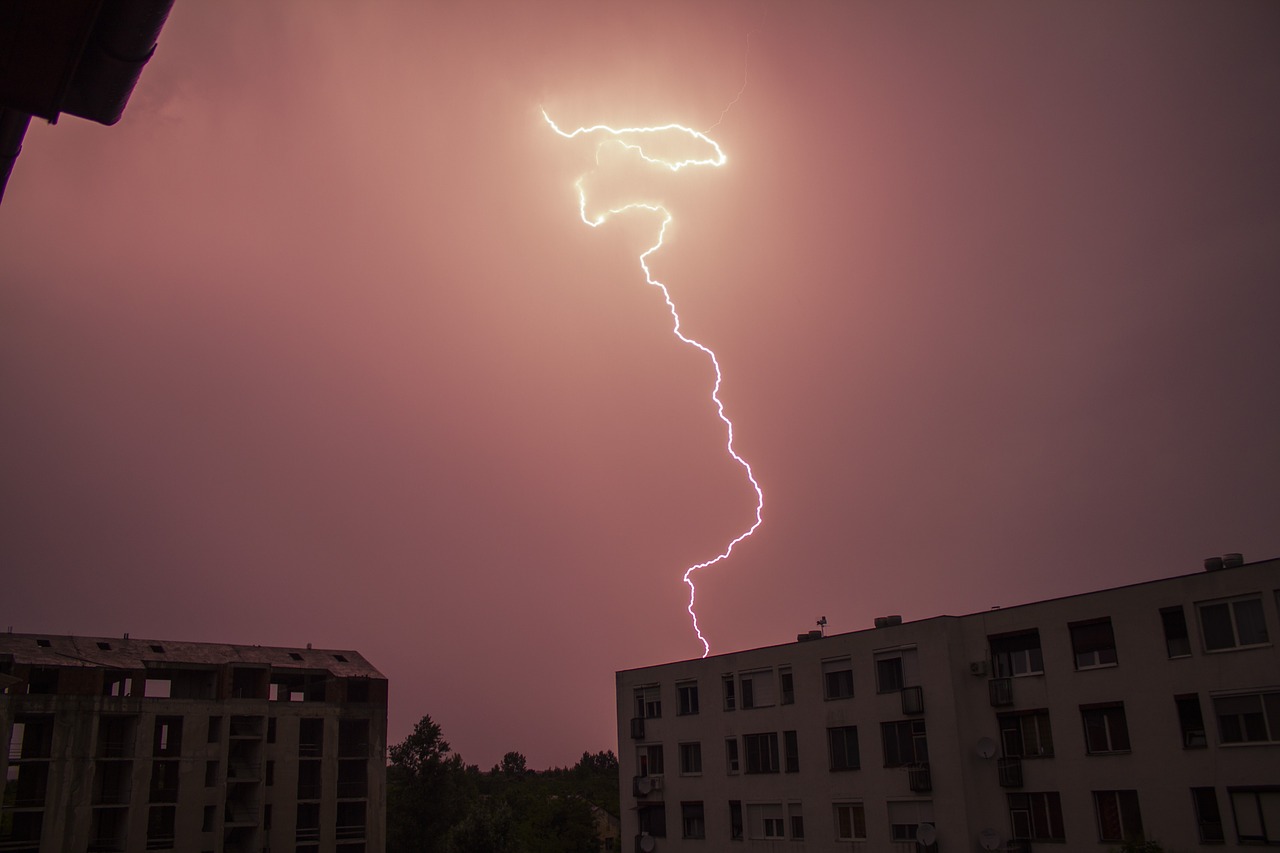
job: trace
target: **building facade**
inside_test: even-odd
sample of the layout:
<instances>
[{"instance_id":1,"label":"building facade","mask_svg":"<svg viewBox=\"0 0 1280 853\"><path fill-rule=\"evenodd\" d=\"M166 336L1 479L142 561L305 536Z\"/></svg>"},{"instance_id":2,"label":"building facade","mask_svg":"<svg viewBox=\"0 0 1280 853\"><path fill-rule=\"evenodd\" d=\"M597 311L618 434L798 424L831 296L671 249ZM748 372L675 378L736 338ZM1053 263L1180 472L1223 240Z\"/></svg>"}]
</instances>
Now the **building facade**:
<instances>
[{"instance_id":1,"label":"building facade","mask_svg":"<svg viewBox=\"0 0 1280 853\"><path fill-rule=\"evenodd\" d=\"M957 617L944 616L906 623L887 616L873 629L825 637L814 631L791 643L617 673L623 841L643 851L763 850L774 851L852 851L1108 850L1138 836L1158 841L1166 851L1219 850L1280 842L1280 559L1246 564L1236 555L1206 562L1205 572Z\"/></svg>"},{"instance_id":2,"label":"building facade","mask_svg":"<svg viewBox=\"0 0 1280 853\"><path fill-rule=\"evenodd\" d=\"M304 853L361 853L384 850L387 680L356 651L282 648L168 641L22 634L0 634L0 733L9 747L0 759L0 852L29 853L165 850L218 853L277 850Z\"/></svg>"}]
</instances>

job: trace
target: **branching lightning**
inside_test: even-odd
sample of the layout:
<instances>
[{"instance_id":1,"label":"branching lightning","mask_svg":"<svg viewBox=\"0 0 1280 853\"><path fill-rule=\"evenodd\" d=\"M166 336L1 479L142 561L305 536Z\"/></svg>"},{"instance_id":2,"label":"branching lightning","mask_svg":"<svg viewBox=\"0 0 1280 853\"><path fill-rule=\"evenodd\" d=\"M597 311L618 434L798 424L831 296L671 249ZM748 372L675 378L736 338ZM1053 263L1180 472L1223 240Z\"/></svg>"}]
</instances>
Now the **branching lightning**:
<instances>
[{"instance_id":1,"label":"branching lightning","mask_svg":"<svg viewBox=\"0 0 1280 853\"><path fill-rule=\"evenodd\" d=\"M641 209L661 216L656 242L638 256L646 283L660 290L671 314L674 334L681 342L697 349L706 355L714 368L715 378L710 397L727 432L726 449L733 460L742 467L756 495L754 522L714 557L686 568L682 578L689 588L688 612L695 632L704 649L703 658L710 654L710 646L700 629L695 609L696 591L693 574L727 559L739 543L753 534L762 522L764 496L750 465L734 448L734 425L725 413L724 405L719 396L722 380L721 365L711 348L682 333L680 317L668 288L652 274L648 259L662 248L668 225L672 222L672 215L663 205L649 202L632 202L593 217L588 215L584 173L575 183L579 199L579 210L582 221L593 228L598 227L613 216ZM646 162L677 172L687 167L700 166L721 167L727 160L719 144L703 132L678 124L644 127L615 128L604 125L581 127L571 131L562 130L544 110L542 114L548 125L560 136L570 139L580 136L598 134L604 137L600 147L611 142L635 153ZM644 142L655 134L681 133L709 147L712 155L708 157L675 160L651 155L645 150Z\"/></svg>"}]
</instances>

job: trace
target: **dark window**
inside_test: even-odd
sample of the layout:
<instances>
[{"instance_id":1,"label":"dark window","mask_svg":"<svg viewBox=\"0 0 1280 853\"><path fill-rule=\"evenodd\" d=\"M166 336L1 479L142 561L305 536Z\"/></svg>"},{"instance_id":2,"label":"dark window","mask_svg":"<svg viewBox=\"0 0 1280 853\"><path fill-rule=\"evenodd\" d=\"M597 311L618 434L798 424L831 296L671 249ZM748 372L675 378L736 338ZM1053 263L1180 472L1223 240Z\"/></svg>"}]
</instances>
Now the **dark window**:
<instances>
[{"instance_id":1,"label":"dark window","mask_svg":"<svg viewBox=\"0 0 1280 853\"><path fill-rule=\"evenodd\" d=\"M729 801L730 819L730 836L732 840L742 840L743 836L743 814L741 801Z\"/></svg>"},{"instance_id":2,"label":"dark window","mask_svg":"<svg viewBox=\"0 0 1280 853\"><path fill-rule=\"evenodd\" d=\"M770 773L779 773L779 760L778 739L776 731L767 733L749 734L743 736L744 749L746 756L746 765L745 772L749 774Z\"/></svg>"},{"instance_id":3,"label":"dark window","mask_svg":"<svg viewBox=\"0 0 1280 853\"><path fill-rule=\"evenodd\" d=\"M891 657L889 658L876 659L877 689L878 693L889 693L901 691L905 683L904 679L903 662L901 657Z\"/></svg>"},{"instance_id":4,"label":"dark window","mask_svg":"<svg viewBox=\"0 0 1280 853\"><path fill-rule=\"evenodd\" d=\"M803 840L805 835L801 803L790 803L788 809L790 822L791 836L792 840Z\"/></svg>"},{"instance_id":5,"label":"dark window","mask_svg":"<svg viewBox=\"0 0 1280 853\"><path fill-rule=\"evenodd\" d=\"M302 661L303 659L302 655L296 652L289 652L288 655L291 660L296 661Z\"/></svg>"},{"instance_id":6,"label":"dark window","mask_svg":"<svg viewBox=\"0 0 1280 853\"><path fill-rule=\"evenodd\" d=\"M274 786L274 772L275 760L269 760L265 762L265 786Z\"/></svg>"},{"instance_id":7,"label":"dark window","mask_svg":"<svg viewBox=\"0 0 1280 853\"><path fill-rule=\"evenodd\" d=\"M344 663L348 663L348 659L342 654L334 654L333 656L336 661Z\"/></svg>"},{"instance_id":8,"label":"dark window","mask_svg":"<svg viewBox=\"0 0 1280 853\"><path fill-rule=\"evenodd\" d=\"M1115 791L1093 791L1093 797L1100 841L1122 841L1143 836L1143 830L1138 801L1137 791L1132 790L1119 790Z\"/></svg>"},{"instance_id":9,"label":"dark window","mask_svg":"<svg viewBox=\"0 0 1280 853\"><path fill-rule=\"evenodd\" d=\"M152 761L149 801L153 803L177 803L179 786L179 761L175 760Z\"/></svg>"},{"instance_id":10,"label":"dark window","mask_svg":"<svg viewBox=\"0 0 1280 853\"><path fill-rule=\"evenodd\" d=\"M1009 793L1008 800L1013 838L1040 841L1065 841L1062 811L1058 792Z\"/></svg>"},{"instance_id":11,"label":"dark window","mask_svg":"<svg viewBox=\"0 0 1280 853\"><path fill-rule=\"evenodd\" d=\"M209 716L207 735L207 743L218 743L221 737L222 721L222 716Z\"/></svg>"},{"instance_id":12,"label":"dark window","mask_svg":"<svg viewBox=\"0 0 1280 853\"><path fill-rule=\"evenodd\" d=\"M1266 644L1268 637L1260 598L1255 597L1222 602L1217 602L1199 605L1200 616L1206 651L1215 651L1253 645Z\"/></svg>"},{"instance_id":13,"label":"dark window","mask_svg":"<svg viewBox=\"0 0 1280 853\"><path fill-rule=\"evenodd\" d=\"M1222 743L1260 743L1280 741L1280 692L1272 692L1214 697L1213 702Z\"/></svg>"},{"instance_id":14,"label":"dark window","mask_svg":"<svg viewBox=\"0 0 1280 853\"><path fill-rule=\"evenodd\" d=\"M642 835L646 833L657 838L666 838L665 811L665 803L647 803L639 805L637 809L638 821L638 828Z\"/></svg>"},{"instance_id":15,"label":"dark window","mask_svg":"<svg viewBox=\"0 0 1280 853\"><path fill-rule=\"evenodd\" d=\"M850 659L843 659L823 662L824 696L828 700L852 698L854 694L853 674Z\"/></svg>"},{"instance_id":16,"label":"dark window","mask_svg":"<svg viewBox=\"0 0 1280 853\"><path fill-rule=\"evenodd\" d=\"M859 746L856 726L828 727L829 759L830 770L834 771L857 770L860 766Z\"/></svg>"},{"instance_id":17,"label":"dark window","mask_svg":"<svg viewBox=\"0 0 1280 853\"><path fill-rule=\"evenodd\" d=\"M928 761L928 755L925 724L924 720L906 720L898 722L881 723L884 752L884 767L894 767L917 763L924 763Z\"/></svg>"},{"instance_id":18,"label":"dark window","mask_svg":"<svg viewBox=\"0 0 1280 853\"><path fill-rule=\"evenodd\" d=\"M1221 842L1225 840L1224 832L1215 789L1211 787L1191 788L1199 836L1201 842Z\"/></svg>"},{"instance_id":19,"label":"dark window","mask_svg":"<svg viewBox=\"0 0 1280 853\"><path fill-rule=\"evenodd\" d=\"M736 704L735 684L733 675L722 676L722 681L724 704L724 710L729 711L735 710Z\"/></svg>"},{"instance_id":20,"label":"dark window","mask_svg":"<svg viewBox=\"0 0 1280 853\"><path fill-rule=\"evenodd\" d=\"M635 688L636 714L640 718L652 719L661 717L661 710L660 689L658 685Z\"/></svg>"},{"instance_id":21,"label":"dark window","mask_svg":"<svg viewBox=\"0 0 1280 853\"><path fill-rule=\"evenodd\" d=\"M681 768L681 774L700 774L702 770L702 760L700 743L683 743L679 745Z\"/></svg>"},{"instance_id":22,"label":"dark window","mask_svg":"<svg viewBox=\"0 0 1280 853\"><path fill-rule=\"evenodd\" d=\"M148 813L147 834L147 849L169 849L175 846L175 824L176 806L151 806Z\"/></svg>"},{"instance_id":23,"label":"dark window","mask_svg":"<svg viewBox=\"0 0 1280 853\"><path fill-rule=\"evenodd\" d=\"M677 715L695 715L699 713L699 705L698 686L696 682L677 684L677 694L678 702Z\"/></svg>"},{"instance_id":24,"label":"dark window","mask_svg":"<svg viewBox=\"0 0 1280 853\"><path fill-rule=\"evenodd\" d=\"M59 669L54 667L31 667L28 676L28 694L52 695L58 693Z\"/></svg>"},{"instance_id":25,"label":"dark window","mask_svg":"<svg viewBox=\"0 0 1280 853\"><path fill-rule=\"evenodd\" d=\"M1181 730L1183 748L1203 748L1207 746L1207 738L1198 693L1179 695L1174 697Z\"/></svg>"},{"instance_id":26,"label":"dark window","mask_svg":"<svg viewBox=\"0 0 1280 853\"><path fill-rule=\"evenodd\" d=\"M836 841L844 841L863 840L867 837L864 805L860 802L833 804L834 812Z\"/></svg>"},{"instance_id":27,"label":"dark window","mask_svg":"<svg viewBox=\"0 0 1280 853\"><path fill-rule=\"evenodd\" d=\"M266 741L268 744L272 744L276 742L277 719L272 717L267 720L267 726Z\"/></svg>"},{"instance_id":28,"label":"dark window","mask_svg":"<svg viewBox=\"0 0 1280 853\"><path fill-rule=\"evenodd\" d=\"M216 823L216 815L217 805L205 805L203 810L202 827L202 832L214 832Z\"/></svg>"},{"instance_id":29,"label":"dark window","mask_svg":"<svg viewBox=\"0 0 1280 853\"><path fill-rule=\"evenodd\" d=\"M662 744L652 744L639 747L637 752L639 769L639 776L664 775L664 750Z\"/></svg>"},{"instance_id":30,"label":"dark window","mask_svg":"<svg viewBox=\"0 0 1280 853\"><path fill-rule=\"evenodd\" d=\"M1255 787L1228 788L1238 840L1242 843L1280 844L1280 786L1270 785Z\"/></svg>"},{"instance_id":31,"label":"dark window","mask_svg":"<svg viewBox=\"0 0 1280 853\"><path fill-rule=\"evenodd\" d=\"M753 680L749 677L742 677L740 684L741 706L744 709L750 709L756 707L753 686Z\"/></svg>"},{"instance_id":32,"label":"dark window","mask_svg":"<svg viewBox=\"0 0 1280 853\"><path fill-rule=\"evenodd\" d=\"M150 644L149 646L150 650L154 653L161 654L165 652L163 646L158 644Z\"/></svg>"},{"instance_id":33,"label":"dark window","mask_svg":"<svg viewBox=\"0 0 1280 853\"><path fill-rule=\"evenodd\" d=\"M1052 734L1048 710L1043 709L1003 714L998 715L997 719L1001 732L1001 745L1004 757L1023 757L1027 758L1050 757L1054 754Z\"/></svg>"},{"instance_id":34,"label":"dark window","mask_svg":"<svg viewBox=\"0 0 1280 853\"><path fill-rule=\"evenodd\" d=\"M1123 702L1103 705L1082 706L1081 710L1085 733L1087 753L1092 754L1102 754L1129 751L1130 745Z\"/></svg>"},{"instance_id":35,"label":"dark window","mask_svg":"<svg viewBox=\"0 0 1280 853\"><path fill-rule=\"evenodd\" d=\"M1172 658L1190 656L1191 650L1185 614L1181 606L1160 609L1160 613L1164 632L1168 657Z\"/></svg>"},{"instance_id":36,"label":"dark window","mask_svg":"<svg viewBox=\"0 0 1280 853\"><path fill-rule=\"evenodd\" d=\"M325 719L321 718L301 718L299 722L299 741L298 756L306 758L317 758L323 756L324 730Z\"/></svg>"},{"instance_id":37,"label":"dark window","mask_svg":"<svg viewBox=\"0 0 1280 853\"><path fill-rule=\"evenodd\" d=\"M218 768L219 762L215 760L206 761L205 787L216 787L218 778Z\"/></svg>"},{"instance_id":38,"label":"dark window","mask_svg":"<svg viewBox=\"0 0 1280 853\"><path fill-rule=\"evenodd\" d=\"M1007 677L1038 674L1043 673L1043 660L1038 629L989 637L992 656L993 677Z\"/></svg>"},{"instance_id":39,"label":"dark window","mask_svg":"<svg viewBox=\"0 0 1280 853\"><path fill-rule=\"evenodd\" d=\"M705 830L704 807L701 801L681 803L682 821L682 837L688 839L700 839L705 838Z\"/></svg>"},{"instance_id":40,"label":"dark window","mask_svg":"<svg viewBox=\"0 0 1280 853\"><path fill-rule=\"evenodd\" d=\"M795 695L793 674L790 669L779 669L779 675L781 698L781 704L793 704L795 700Z\"/></svg>"},{"instance_id":41,"label":"dark window","mask_svg":"<svg viewBox=\"0 0 1280 853\"><path fill-rule=\"evenodd\" d=\"M308 800L319 799L322 793L321 760L300 760L298 764L297 789L297 800Z\"/></svg>"},{"instance_id":42,"label":"dark window","mask_svg":"<svg viewBox=\"0 0 1280 853\"><path fill-rule=\"evenodd\" d=\"M783 731L784 741L785 772L790 773L799 772L798 741L796 730Z\"/></svg>"},{"instance_id":43,"label":"dark window","mask_svg":"<svg viewBox=\"0 0 1280 853\"><path fill-rule=\"evenodd\" d=\"M1069 625L1076 670L1112 665L1118 662L1112 626L1109 617Z\"/></svg>"},{"instance_id":44,"label":"dark window","mask_svg":"<svg viewBox=\"0 0 1280 853\"><path fill-rule=\"evenodd\" d=\"M340 719L339 725L338 758L366 758L369 753L369 720L364 718Z\"/></svg>"},{"instance_id":45,"label":"dark window","mask_svg":"<svg viewBox=\"0 0 1280 853\"><path fill-rule=\"evenodd\" d=\"M726 772L731 775L739 773L740 769L739 753L738 742L736 738L727 738L725 741L726 763Z\"/></svg>"}]
</instances>

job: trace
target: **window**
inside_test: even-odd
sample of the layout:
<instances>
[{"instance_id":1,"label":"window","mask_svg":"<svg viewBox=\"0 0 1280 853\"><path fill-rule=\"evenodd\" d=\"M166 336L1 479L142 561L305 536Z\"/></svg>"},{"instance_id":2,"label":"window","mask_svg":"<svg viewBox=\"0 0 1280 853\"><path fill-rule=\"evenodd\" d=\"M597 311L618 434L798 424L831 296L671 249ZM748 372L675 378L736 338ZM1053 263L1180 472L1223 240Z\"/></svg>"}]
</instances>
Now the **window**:
<instances>
[{"instance_id":1,"label":"window","mask_svg":"<svg viewBox=\"0 0 1280 853\"><path fill-rule=\"evenodd\" d=\"M1225 837L1215 789L1210 786L1200 788L1192 788L1191 791L1199 835L1199 839L1203 842L1223 842Z\"/></svg>"},{"instance_id":2,"label":"window","mask_svg":"<svg viewBox=\"0 0 1280 853\"><path fill-rule=\"evenodd\" d=\"M726 772L730 775L739 774L740 768L739 753L738 742L736 738L727 738L725 742L726 766Z\"/></svg>"},{"instance_id":3,"label":"window","mask_svg":"<svg viewBox=\"0 0 1280 853\"><path fill-rule=\"evenodd\" d=\"M833 803L836 841L843 841L866 840L866 826L864 805L860 802Z\"/></svg>"},{"instance_id":4,"label":"window","mask_svg":"<svg viewBox=\"0 0 1280 853\"><path fill-rule=\"evenodd\" d=\"M822 667L824 683L824 697L828 700L852 698L854 695L853 676L850 658L822 661Z\"/></svg>"},{"instance_id":5,"label":"window","mask_svg":"<svg viewBox=\"0 0 1280 853\"><path fill-rule=\"evenodd\" d=\"M790 837L794 840L804 840L804 828L802 810L802 805L799 803L788 803L788 813L790 828Z\"/></svg>"},{"instance_id":6,"label":"window","mask_svg":"<svg viewBox=\"0 0 1280 853\"><path fill-rule=\"evenodd\" d=\"M746 773L751 774L779 772L779 760L778 739L776 731L775 732L743 735L744 750L746 754Z\"/></svg>"},{"instance_id":7,"label":"window","mask_svg":"<svg viewBox=\"0 0 1280 853\"><path fill-rule=\"evenodd\" d=\"M747 834L749 839L781 839L785 837L785 824L783 806L779 803L748 803L746 807L747 827Z\"/></svg>"},{"instance_id":8,"label":"window","mask_svg":"<svg viewBox=\"0 0 1280 853\"><path fill-rule=\"evenodd\" d=\"M221 737L222 723L222 716L209 716L207 735L207 743L218 743Z\"/></svg>"},{"instance_id":9,"label":"window","mask_svg":"<svg viewBox=\"0 0 1280 853\"><path fill-rule=\"evenodd\" d=\"M1120 790L1116 791L1092 791L1100 841L1122 841L1143 836L1143 828L1139 809L1137 792L1133 790Z\"/></svg>"},{"instance_id":10,"label":"window","mask_svg":"<svg viewBox=\"0 0 1280 853\"><path fill-rule=\"evenodd\" d=\"M1181 606L1160 609L1160 613L1165 637L1168 658L1185 657L1191 655L1191 650L1185 614Z\"/></svg>"},{"instance_id":11,"label":"window","mask_svg":"<svg viewBox=\"0 0 1280 853\"><path fill-rule=\"evenodd\" d=\"M645 803L637 806L638 827L641 834L647 834L659 838L666 838L665 811L665 803Z\"/></svg>"},{"instance_id":12,"label":"window","mask_svg":"<svg viewBox=\"0 0 1280 853\"><path fill-rule=\"evenodd\" d=\"M214 832L216 823L216 815L217 805L205 805L203 809L202 822L202 832Z\"/></svg>"},{"instance_id":13,"label":"window","mask_svg":"<svg viewBox=\"0 0 1280 853\"><path fill-rule=\"evenodd\" d=\"M686 839L705 839L705 822L703 801L681 803L682 837Z\"/></svg>"},{"instance_id":14,"label":"window","mask_svg":"<svg viewBox=\"0 0 1280 853\"><path fill-rule=\"evenodd\" d=\"M993 676L997 678L1043 674L1043 660L1038 629L1033 629L1028 631L989 637L992 659Z\"/></svg>"},{"instance_id":15,"label":"window","mask_svg":"<svg viewBox=\"0 0 1280 853\"><path fill-rule=\"evenodd\" d=\"M887 803L890 827L890 840L896 842L909 842L914 844L920 824L932 822L932 809L930 801L891 801Z\"/></svg>"},{"instance_id":16,"label":"window","mask_svg":"<svg viewBox=\"0 0 1280 853\"><path fill-rule=\"evenodd\" d=\"M641 718L652 719L661 717L661 709L660 690L658 684L635 688L636 716Z\"/></svg>"},{"instance_id":17,"label":"window","mask_svg":"<svg viewBox=\"0 0 1280 853\"><path fill-rule=\"evenodd\" d=\"M795 695L793 675L791 667L779 668L780 695L780 701L782 705L793 704L795 700Z\"/></svg>"},{"instance_id":18,"label":"window","mask_svg":"<svg viewBox=\"0 0 1280 853\"><path fill-rule=\"evenodd\" d=\"M698 774L702 773L702 760L700 742L679 744L680 760L680 771L682 775Z\"/></svg>"},{"instance_id":19,"label":"window","mask_svg":"<svg viewBox=\"0 0 1280 853\"><path fill-rule=\"evenodd\" d=\"M1203 635L1205 651L1218 651L1268 643L1268 637L1260 596L1225 601L1198 604Z\"/></svg>"},{"instance_id":20,"label":"window","mask_svg":"<svg viewBox=\"0 0 1280 853\"><path fill-rule=\"evenodd\" d=\"M875 662L876 666L877 693L891 693L900 691L905 684L902 658L899 654L889 657L877 657Z\"/></svg>"},{"instance_id":21,"label":"window","mask_svg":"<svg viewBox=\"0 0 1280 853\"><path fill-rule=\"evenodd\" d=\"M678 702L677 715L695 715L699 713L699 707L698 686L696 681L676 684Z\"/></svg>"},{"instance_id":22,"label":"window","mask_svg":"<svg viewBox=\"0 0 1280 853\"><path fill-rule=\"evenodd\" d=\"M729 801L730 817L730 836L732 840L742 840L744 835L743 826L743 813L741 801Z\"/></svg>"},{"instance_id":23,"label":"window","mask_svg":"<svg viewBox=\"0 0 1280 853\"><path fill-rule=\"evenodd\" d=\"M1027 758L1052 757L1054 753L1052 735L1048 711L1043 709L1029 711L1003 714L998 715L997 719L1001 734L1001 745L1004 757L1020 757Z\"/></svg>"},{"instance_id":24,"label":"window","mask_svg":"<svg viewBox=\"0 0 1280 853\"><path fill-rule=\"evenodd\" d=\"M1183 748L1203 748L1207 746L1207 739L1199 699L1196 693L1180 695L1174 697L1181 730Z\"/></svg>"},{"instance_id":25,"label":"window","mask_svg":"<svg viewBox=\"0 0 1280 853\"><path fill-rule=\"evenodd\" d=\"M1008 799L1013 838L1037 841L1065 841L1062 811L1058 792L1010 793Z\"/></svg>"},{"instance_id":26,"label":"window","mask_svg":"<svg viewBox=\"0 0 1280 853\"><path fill-rule=\"evenodd\" d=\"M924 720L906 720L881 724L884 749L884 767L895 767L918 763L928 762L928 755L925 724Z\"/></svg>"},{"instance_id":27,"label":"window","mask_svg":"<svg viewBox=\"0 0 1280 853\"><path fill-rule=\"evenodd\" d=\"M182 736L182 716L155 717L153 748L153 756L180 756Z\"/></svg>"},{"instance_id":28,"label":"window","mask_svg":"<svg viewBox=\"0 0 1280 853\"><path fill-rule=\"evenodd\" d=\"M1213 697L1214 713L1217 717L1221 744L1247 743L1263 743L1280 741L1280 692L1271 692Z\"/></svg>"},{"instance_id":29,"label":"window","mask_svg":"<svg viewBox=\"0 0 1280 853\"><path fill-rule=\"evenodd\" d=\"M217 785L219 766L219 762L215 760L206 760L205 787L214 787Z\"/></svg>"},{"instance_id":30,"label":"window","mask_svg":"<svg viewBox=\"0 0 1280 853\"><path fill-rule=\"evenodd\" d=\"M153 803L176 803L178 798L179 784L179 761L174 760L152 762L152 769L150 785L149 801Z\"/></svg>"},{"instance_id":31,"label":"window","mask_svg":"<svg viewBox=\"0 0 1280 853\"><path fill-rule=\"evenodd\" d=\"M662 744L653 744L637 747L637 762L640 776L663 775L664 771L664 757Z\"/></svg>"},{"instance_id":32,"label":"window","mask_svg":"<svg viewBox=\"0 0 1280 853\"><path fill-rule=\"evenodd\" d=\"M829 770L834 771L856 770L860 768L858 739L856 725L827 728L829 749Z\"/></svg>"},{"instance_id":33,"label":"window","mask_svg":"<svg viewBox=\"0 0 1280 853\"><path fill-rule=\"evenodd\" d=\"M799 772L798 742L797 731L783 731L784 739L784 746L785 772L790 773Z\"/></svg>"},{"instance_id":34,"label":"window","mask_svg":"<svg viewBox=\"0 0 1280 853\"><path fill-rule=\"evenodd\" d=\"M767 707L775 705L773 671L768 669L742 673L739 679L740 689L741 707L745 709Z\"/></svg>"},{"instance_id":35,"label":"window","mask_svg":"<svg viewBox=\"0 0 1280 853\"><path fill-rule=\"evenodd\" d=\"M147 849L170 849L174 847L175 839L175 824L176 806L151 806L148 812L147 835Z\"/></svg>"},{"instance_id":36,"label":"window","mask_svg":"<svg viewBox=\"0 0 1280 853\"><path fill-rule=\"evenodd\" d=\"M1280 843L1280 786L1271 786L1228 788L1238 840L1242 843L1248 842L1274 844Z\"/></svg>"},{"instance_id":37,"label":"window","mask_svg":"<svg viewBox=\"0 0 1280 853\"><path fill-rule=\"evenodd\" d=\"M1115 665L1117 661L1117 657L1113 631L1110 619L1109 617L1090 621L1073 623L1068 626L1070 633L1075 662L1075 669L1080 670Z\"/></svg>"},{"instance_id":38,"label":"window","mask_svg":"<svg viewBox=\"0 0 1280 853\"><path fill-rule=\"evenodd\" d=\"M1080 706L1084 725L1087 753L1092 754L1103 754L1129 751L1130 745L1123 702L1103 705Z\"/></svg>"},{"instance_id":39,"label":"window","mask_svg":"<svg viewBox=\"0 0 1280 853\"><path fill-rule=\"evenodd\" d=\"M723 675L722 680L724 707L724 711L733 711L736 707L736 702L735 683L733 675Z\"/></svg>"}]
</instances>

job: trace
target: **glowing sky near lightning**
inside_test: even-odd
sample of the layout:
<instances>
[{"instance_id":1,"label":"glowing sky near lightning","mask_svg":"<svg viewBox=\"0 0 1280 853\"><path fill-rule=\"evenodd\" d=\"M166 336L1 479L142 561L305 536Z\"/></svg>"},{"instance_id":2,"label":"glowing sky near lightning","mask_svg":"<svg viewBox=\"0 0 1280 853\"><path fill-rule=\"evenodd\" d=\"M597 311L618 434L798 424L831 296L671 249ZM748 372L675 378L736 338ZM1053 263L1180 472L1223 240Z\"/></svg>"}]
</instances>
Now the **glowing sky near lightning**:
<instances>
[{"instance_id":1,"label":"glowing sky near lightning","mask_svg":"<svg viewBox=\"0 0 1280 853\"><path fill-rule=\"evenodd\" d=\"M628 213L590 229L577 216L574 182L586 172L594 213L645 197L675 216L649 267L670 291L686 335L713 347L726 372L721 397L768 497L765 525L723 565L697 574L698 621L716 653L791 640L825 614L829 633L871 627L875 616L951 614L1196 570L1208 554L1280 555L1280 396L1274 392L1280 305L1280 5L1273 2L896 1L351 3L340 0L178 2L120 123L109 129L71 118L31 125L0 212L0 628L358 649L390 676L393 740L429 712L467 761L489 766L516 748L536 767L574 763L584 749L616 748L615 670L698 655L679 573L745 530L757 504L707 395L713 374L704 354L672 337L672 315L636 262L653 241L656 214ZM749 85L710 135L728 156L724 166L662 170L617 147L551 133L541 108L563 128L683 125L708 131L741 88L749 32ZM697 139L654 138L663 154L707 154Z\"/></svg>"},{"instance_id":2,"label":"glowing sky near lightning","mask_svg":"<svg viewBox=\"0 0 1280 853\"><path fill-rule=\"evenodd\" d=\"M707 356L714 370L714 379L710 394L718 416L727 429L726 451L742 468L756 495L754 521L742 532L728 542L719 554L685 569L681 579L689 588L689 599L686 609L692 621L693 630L702 646L702 656L707 657L711 648L698 623L694 574L728 559L736 546L755 532L762 522L764 495L751 466L734 448L734 424L727 416L719 394L723 381L721 366L713 350L705 345L683 334L678 310L666 285L654 278L649 263L650 257L662 249L667 230L672 221L672 214L659 203L640 201L629 202L593 215L588 214L588 198L583 175L574 182L578 192L580 217L587 226L597 228L615 215L644 212L658 215L655 241L637 257L646 282L660 291L671 313L674 335L683 343L693 347ZM721 167L725 162L725 155L719 145L704 133L684 125L672 123L650 127L629 127L615 128L604 125L583 126L568 131L561 129L544 110L542 116L554 132L569 140L583 135L604 137L599 146L614 144L632 152L646 163L675 172L690 167ZM655 135L672 135L690 138L710 149L706 155L674 158L656 156L646 149L645 139Z\"/></svg>"}]
</instances>

